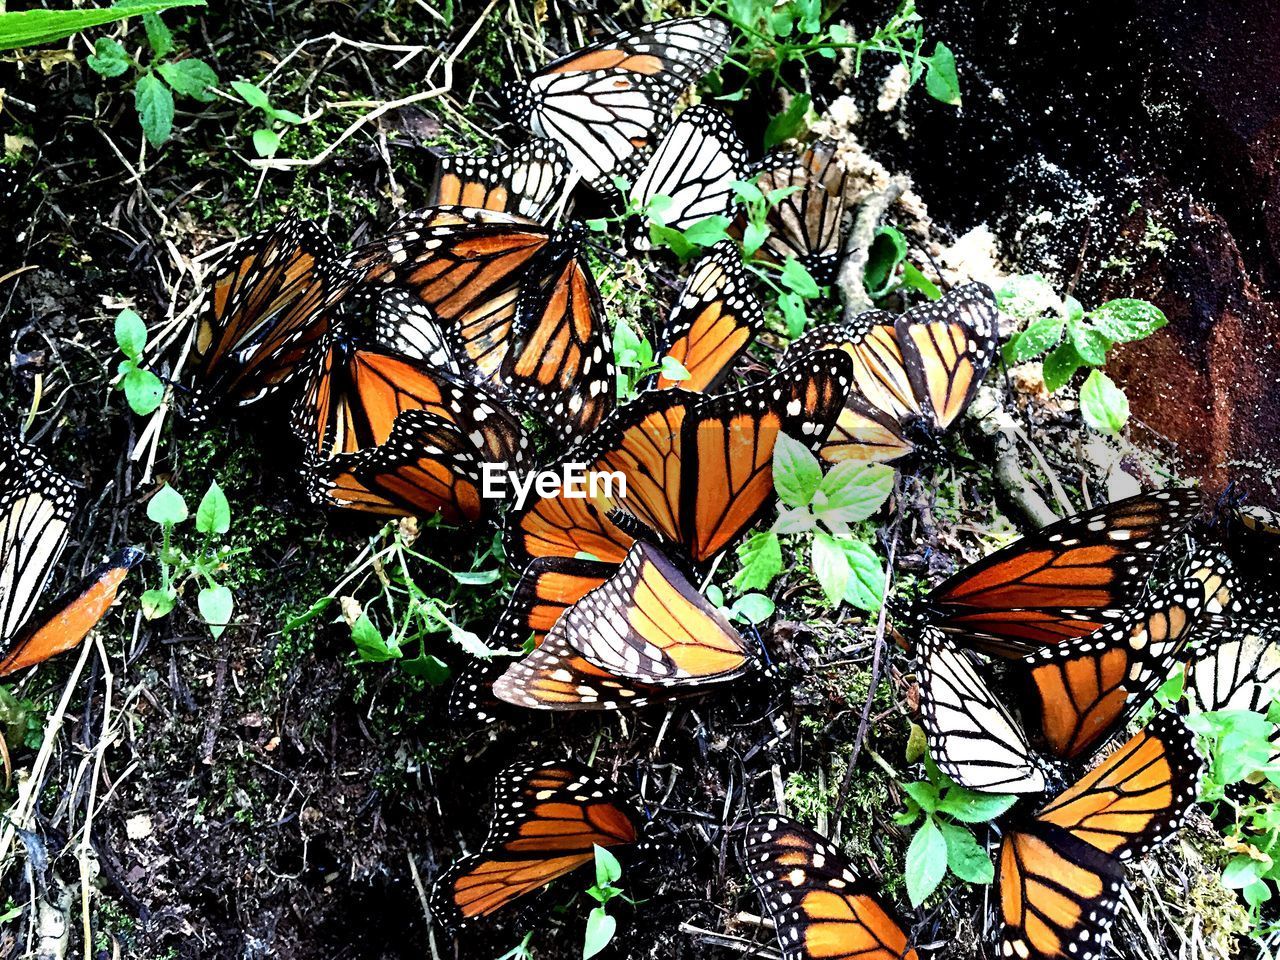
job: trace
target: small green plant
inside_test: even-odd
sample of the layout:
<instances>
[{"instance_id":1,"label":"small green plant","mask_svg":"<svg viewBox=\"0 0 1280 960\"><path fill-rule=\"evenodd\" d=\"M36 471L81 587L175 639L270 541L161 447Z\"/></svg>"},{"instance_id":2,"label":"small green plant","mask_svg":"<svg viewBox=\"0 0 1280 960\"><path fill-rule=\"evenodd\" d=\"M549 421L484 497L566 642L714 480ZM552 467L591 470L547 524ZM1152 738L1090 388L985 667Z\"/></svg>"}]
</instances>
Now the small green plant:
<instances>
[{"instance_id":1,"label":"small green plant","mask_svg":"<svg viewBox=\"0 0 1280 960\"><path fill-rule=\"evenodd\" d=\"M46 712L45 707L33 700L19 697L12 693L9 688L0 687L0 727L3 731L3 738L5 743L19 744L28 749L33 749L40 746L43 736L43 722Z\"/></svg>"},{"instance_id":2,"label":"small green plant","mask_svg":"<svg viewBox=\"0 0 1280 960\"><path fill-rule=\"evenodd\" d=\"M1280 806L1274 803L1274 790L1280 787L1280 765L1275 762L1276 721L1280 719L1280 702L1273 703L1268 714L1239 710L1194 713L1186 718L1187 725L1198 734L1208 765L1201 787L1201 800L1230 808L1235 820L1226 830L1233 853L1222 871L1222 885L1239 892L1248 908L1255 936L1267 936L1277 928L1262 918L1262 906L1275 898L1280 889ZM1241 799L1227 788L1243 782L1265 781L1268 787L1265 793L1245 793Z\"/></svg>"},{"instance_id":3,"label":"small green plant","mask_svg":"<svg viewBox=\"0 0 1280 960\"><path fill-rule=\"evenodd\" d=\"M280 131L288 125L299 125L305 122L304 118L292 111L274 107L271 103L268 94L256 85L246 80L231 81L231 86L247 105L259 111L263 118L263 125L252 132L252 142L255 150L259 157L268 158L273 157L281 146L282 135Z\"/></svg>"},{"instance_id":4,"label":"small green plant","mask_svg":"<svg viewBox=\"0 0 1280 960\"><path fill-rule=\"evenodd\" d=\"M457 624L449 614L456 601L430 595L419 585L410 569L410 560L417 560L444 574L460 587L487 586L499 580L500 572L495 568L456 572L412 547L419 534L417 520L391 521L369 542L367 549L336 589L314 603L307 611L283 625L282 632L289 633L326 612L337 601L343 621L348 625L358 659L367 663L397 662L406 673L425 679L434 686L444 682L451 673L442 659L429 652L432 637L443 634L477 658L488 658L493 652L472 632ZM376 582L377 594L363 603L355 598L369 581Z\"/></svg>"},{"instance_id":5,"label":"small green plant","mask_svg":"<svg viewBox=\"0 0 1280 960\"><path fill-rule=\"evenodd\" d=\"M195 527L201 538L196 549L186 550L174 538L175 529L190 517L185 499L166 483L148 501L147 517L161 527L162 543L158 558L161 570L160 587L145 591L141 598L143 614L148 619L159 619L170 613L187 584L198 583L197 609L214 637L220 636L231 621L234 605L232 590L218 580L218 576L236 550L220 542L231 529L231 513L227 498L217 483L212 482L196 510Z\"/></svg>"},{"instance_id":6,"label":"small green plant","mask_svg":"<svg viewBox=\"0 0 1280 960\"><path fill-rule=\"evenodd\" d=\"M621 865L613 854L597 844L594 849L595 874L596 882L586 893L598 903L588 915L583 943L582 959L586 960L597 955L611 942L616 932L616 919L607 913L607 904L616 897L624 896L622 890L616 886L622 875Z\"/></svg>"},{"instance_id":7,"label":"small green plant","mask_svg":"<svg viewBox=\"0 0 1280 960\"><path fill-rule=\"evenodd\" d=\"M1008 810L1018 800L1014 795L973 792L956 784L942 773L927 754L923 756L927 780L901 784L905 793L905 810L895 816L895 822L905 827L919 823L908 846L905 865L905 878L909 900L917 908L933 893L949 871L962 881L977 884L990 884L994 878L994 866L989 855L970 828L991 821Z\"/></svg>"},{"instance_id":8,"label":"small green plant","mask_svg":"<svg viewBox=\"0 0 1280 960\"><path fill-rule=\"evenodd\" d=\"M867 612L878 611L883 602L885 586L884 567L860 526L879 510L893 489L894 469L880 464L840 463L824 474L819 460L804 444L779 434L773 452L773 481L781 505L778 519L769 531L752 535L736 551L742 567L731 583L740 590L764 590L783 569L780 536L809 537L810 569L820 585L827 602L834 607L843 601Z\"/></svg>"},{"instance_id":9,"label":"small green plant","mask_svg":"<svg viewBox=\"0 0 1280 960\"><path fill-rule=\"evenodd\" d=\"M1018 322L1021 328L1004 346L1004 360L1011 365L1043 357L1042 372L1046 389L1051 393L1065 386L1081 368L1092 368L1080 391L1081 412L1089 426L1105 434L1118 434L1128 420L1129 406L1125 395L1101 369L1115 344L1142 340L1168 324L1163 312L1147 301L1129 298L1111 300L1088 312L1073 296L1058 297L1047 280L1039 275L1016 275L1008 278L996 295L999 308Z\"/></svg>"},{"instance_id":10,"label":"small green plant","mask_svg":"<svg viewBox=\"0 0 1280 960\"><path fill-rule=\"evenodd\" d=\"M0 13L0 51L11 50L57 42L87 29L142 15L155 14L177 7L206 6L205 0L128 0L106 7L60 10L38 9Z\"/></svg>"},{"instance_id":11,"label":"small green plant","mask_svg":"<svg viewBox=\"0 0 1280 960\"><path fill-rule=\"evenodd\" d=\"M120 311L115 321L114 333L117 344L125 358L118 363L116 388L122 390L130 407L136 415L145 416L155 411L160 405L164 392L164 387L157 375L142 367L142 355L147 342L147 329L144 322L136 312L130 309Z\"/></svg>"},{"instance_id":12,"label":"small green plant","mask_svg":"<svg viewBox=\"0 0 1280 960\"><path fill-rule=\"evenodd\" d=\"M721 0L712 11L738 27L738 37L729 59L747 74L748 82L766 76L773 87L790 87L785 70L789 63L804 62L814 54L832 60L843 51L853 51L854 75L860 75L866 54L886 54L898 58L906 69L909 86L923 77L928 94L941 102L959 106L962 100L954 54L943 42L936 43L931 54L925 55L924 25L913 0L905 0L882 26L865 39L856 39L844 25L823 23L838 8L818 0ZM786 111L771 122L765 136L766 148L801 132L810 105L808 95L802 92L793 98ZM718 90L722 99L741 99L747 90Z\"/></svg>"},{"instance_id":13,"label":"small green plant","mask_svg":"<svg viewBox=\"0 0 1280 960\"><path fill-rule=\"evenodd\" d=\"M642 382L656 373L675 382L689 379L690 373L680 362L669 356L656 360L654 348L647 338L636 332L625 318L620 318L615 328L613 343L614 344L615 364L622 375L616 383L619 400L630 400L636 396Z\"/></svg>"},{"instance_id":14,"label":"small green plant","mask_svg":"<svg viewBox=\"0 0 1280 960\"><path fill-rule=\"evenodd\" d=\"M90 68L104 77L118 77L132 70L135 74L134 89L135 108L145 137L152 146L158 147L168 140L172 130L175 113L174 93L187 96L200 102L210 102L215 98L209 90L219 82L216 73L205 61L192 57L178 59L171 56L177 51L173 35L157 13L143 14L143 22L152 58L150 65L144 65L132 56L120 42L111 38L99 38L95 44L95 53L85 60Z\"/></svg>"},{"instance_id":15,"label":"small green plant","mask_svg":"<svg viewBox=\"0 0 1280 960\"><path fill-rule=\"evenodd\" d=\"M514 946L508 951L496 959L498 960L533 960L534 955L530 945L534 936L533 931L525 934L521 941Z\"/></svg>"},{"instance_id":16,"label":"small green plant","mask_svg":"<svg viewBox=\"0 0 1280 960\"><path fill-rule=\"evenodd\" d=\"M917 290L930 300L940 299L942 294L938 287L924 276L918 268L907 259L908 249L906 240L897 228L890 226L881 226L876 229L870 249L864 275L864 284L869 297L877 302L902 289Z\"/></svg>"}]
</instances>

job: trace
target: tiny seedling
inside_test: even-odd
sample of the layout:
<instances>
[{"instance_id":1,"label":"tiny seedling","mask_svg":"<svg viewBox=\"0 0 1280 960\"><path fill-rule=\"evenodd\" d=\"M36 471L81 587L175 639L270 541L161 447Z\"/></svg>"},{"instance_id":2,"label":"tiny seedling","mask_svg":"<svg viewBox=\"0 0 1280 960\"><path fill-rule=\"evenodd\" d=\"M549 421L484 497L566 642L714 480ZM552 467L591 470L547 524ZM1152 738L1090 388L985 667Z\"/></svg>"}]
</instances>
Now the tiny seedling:
<instances>
[{"instance_id":1,"label":"tiny seedling","mask_svg":"<svg viewBox=\"0 0 1280 960\"><path fill-rule=\"evenodd\" d=\"M534 935L532 931L525 934L521 941L514 946L508 951L496 959L498 960L533 960L534 955L531 946L530 946Z\"/></svg>"},{"instance_id":2,"label":"tiny seedling","mask_svg":"<svg viewBox=\"0 0 1280 960\"><path fill-rule=\"evenodd\" d=\"M644 381L652 375L659 374L668 379L677 382L688 379L690 375L687 369L675 358L667 356L655 361L655 352L649 340L634 330L625 318L619 318L614 335L615 364L622 374L617 381L618 399L626 401L634 399Z\"/></svg>"},{"instance_id":3,"label":"tiny seedling","mask_svg":"<svg viewBox=\"0 0 1280 960\"><path fill-rule=\"evenodd\" d=\"M598 903L589 913L583 942L582 959L588 960L601 952L614 938L617 926L616 919L607 913L607 904L616 897L624 896L622 890L616 886L622 875L621 865L612 852L596 844L594 850L595 875L596 883L585 892Z\"/></svg>"},{"instance_id":4,"label":"tiny seedling","mask_svg":"<svg viewBox=\"0 0 1280 960\"><path fill-rule=\"evenodd\" d=\"M905 864L905 879L910 903L917 908L934 892L949 871L962 881L984 886L994 880L994 866L989 855L969 827L994 820L1011 808L1018 798L1014 795L974 792L956 784L938 769L931 757L923 753L927 780L903 784L905 809L894 818L899 825L908 826L919 823L908 846ZM923 744L923 731L913 731L912 743Z\"/></svg>"},{"instance_id":5,"label":"tiny seedling","mask_svg":"<svg viewBox=\"0 0 1280 960\"><path fill-rule=\"evenodd\" d=\"M1042 373L1046 389L1051 393L1065 386L1081 368L1092 368L1080 390L1081 413L1090 427L1106 434L1117 434L1128 421L1129 403L1123 392L1100 370L1115 344L1142 340L1168 324L1164 313L1145 300L1126 298L1111 300L1088 312L1073 296L1058 297L1047 280L1038 275L1016 275L1008 278L996 295L1000 310L1018 321L1021 328L1003 347L1004 360L1010 364L1026 362L1043 356Z\"/></svg>"},{"instance_id":6,"label":"tiny seedling","mask_svg":"<svg viewBox=\"0 0 1280 960\"><path fill-rule=\"evenodd\" d=\"M245 80L234 80L230 85L246 104L260 112L263 118L263 124L252 132L252 142L258 157L269 158L275 155L282 142L282 130L288 125L299 125L305 122L304 118L293 111L277 108L271 104L268 94L255 84Z\"/></svg>"},{"instance_id":7,"label":"tiny seedling","mask_svg":"<svg viewBox=\"0 0 1280 960\"><path fill-rule=\"evenodd\" d=\"M104 77L118 77L132 71L134 75L134 102L143 133L152 146L158 147L167 141L172 131L175 113L174 93L201 102L210 102L215 98L210 91L218 82L217 73L204 61L195 57L175 58L176 44L172 33L156 13L146 13L142 18L151 55L151 64L144 64L130 54L123 44L112 38L99 38L95 44L94 53L85 60L90 68Z\"/></svg>"},{"instance_id":8,"label":"tiny seedling","mask_svg":"<svg viewBox=\"0 0 1280 960\"><path fill-rule=\"evenodd\" d=\"M234 605L232 590L217 578L233 554L240 552L221 542L231 529L231 515L228 500L215 481L205 493L196 511L195 528L201 539L196 549L186 550L174 537L175 529L189 519L189 510L184 498L166 483L148 501L147 517L161 528L162 541L158 557L161 570L160 587L145 591L141 598L143 614L150 621L170 614L187 584L198 583L197 609L214 637L219 637L230 623Z\"/></svg>"},{"instance_id":9,"label":"tiny seedling","mask_svg":"<svg viewBox=\"0 0 1280 960\"><path fill-rule=\"evenodd\" d=\"M144 322L136 312L125 308L116 318L114 330L116 342L125 358L118 363L116 388L122 390L133 413L143 416L150 414L158 408L163 397L164 389L162 382L154 373L142 367L142 356L147 340L147 330Z\"/></svg>"},{"instance_id":10,"label":"tiny seedling","mask_svg":"<svg viewBox=\"0 0 1280 960\"><path fill-rule=\"evenodd\" d=\"M830 606L845 602L867 612L877 612L884 602L885 570L861 526L880 509L893 489L894 469L881 464L838 463L824 474L819 460L806 446L784 435L778 435L773 454L773 481L781 506L777 520L768 532L754 534L736 550L742 568L732 582L739 590L764 589L782 571L781 535L809 539L810 568Z\"/></svg>"}]
</instances>

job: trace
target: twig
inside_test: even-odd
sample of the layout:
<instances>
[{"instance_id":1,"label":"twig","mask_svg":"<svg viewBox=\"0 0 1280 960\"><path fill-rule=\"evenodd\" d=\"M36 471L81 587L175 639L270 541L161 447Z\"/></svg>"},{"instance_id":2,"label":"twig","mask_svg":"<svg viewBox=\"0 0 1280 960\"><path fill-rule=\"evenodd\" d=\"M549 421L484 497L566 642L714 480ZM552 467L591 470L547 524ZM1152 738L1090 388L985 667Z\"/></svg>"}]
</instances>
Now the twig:
<instances>
[{"instance_id":1,"label":"twig","mask_svg":"<svg viewBox=\"0 0 1280 960\"><path fill-rule=\"evenodd\" d=\"M997 455L993 470L993 477L1001 491L1006 495L1012 507L1028 521L1038 527L1043 527L1060 519L1035 489L1022 470L1018 455L1018 449L1011 436L1003 431L995 431L992 436Z\"/></svg>"},{"instance_id":2,"label":"twig","mask_svg":"<svg viewBox=\"0 0 1280 960\"><path fill-rule=\"evenodd\" d=\"M458 44L443 62L444 77L441 84L398 100L385 102L356 119L337 138L314 157L304 159L298 158L277 159L267 158L247 161L252 166L265 169L281 169L316 166L326 161L340 145L369 123L388 113L416 103L434 98L450 91L453 85L453 72L454 62L468 47L499 0L491 0Z\"/></svg>"},{"instance_id":3,"label":"twig","mask_svg":"<svg viewBox=\"0 0 1280 960\"><path fill-rule=\"evenodd\" d=\"M886 573L884 589L884 598L878 616L873 652L870 686L863 707L857 732L834 808L836 827L838 831L860 753L868 730L875 693L879 685L882 668L887 624L887 598L892 585L894 565L902 518L901 485L899 478L895 478L895 498L897 506L886 564Z\"/></svg>"},{"instance_id":4,"label":"twig","mask_svg":"<svg viewBox=\"0 0 1280 960\"><path fill-rule=\"evenodd\" d=\"M746 939L719 932L704 929L686 921L679 925L679 932L695 937L699 941L735 951L744 955L772 960L782 960L781 954L770 947L754 943Z\"/></svg>"},{"instance_id":5,"label":"twig","mask_svg":"<svg viewBox=\"0 0 1280 960\"><path fill-rule=\"evenodd\" d=\"M853 228L846 241L843 258L836 281L844 303L844 322L848 323L860 313L873 309L874 305L865 289L864 276L876 229L890 207L899 200L908 187L908 181L902 177L893 177L884 189L865 198L858 211Z\"/></svg>"}]
</instances>

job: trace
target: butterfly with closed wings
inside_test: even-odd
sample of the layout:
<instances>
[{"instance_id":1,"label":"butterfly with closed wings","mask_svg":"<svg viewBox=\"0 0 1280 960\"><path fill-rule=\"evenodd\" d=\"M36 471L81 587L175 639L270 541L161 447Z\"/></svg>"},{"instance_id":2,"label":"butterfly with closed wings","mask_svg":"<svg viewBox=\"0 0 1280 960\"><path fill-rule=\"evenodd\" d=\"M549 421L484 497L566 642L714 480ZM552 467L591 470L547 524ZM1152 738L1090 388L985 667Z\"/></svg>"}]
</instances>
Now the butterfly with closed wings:
<instances>
[{"instance_id":1,"label":"butterfly with closed wings","mask_svg":"<svg viewBox=\"0 0 1280 960\"><path fill-rule=\"evenodd\" d=\"M836 427L820 453L830 463L846 461L895 463L912 458L939 459L942 455L941 438L967 410L997 352L997 312L993 294L984 284L974 283L953 289L939 301L924 304L897 316L879 310L859 315L852 324L821 325L802 336L791 348L801 353L820 348L844 349L853 358L855 384Z\"/></svg>"},{"instance_id":2,"label":"butterfly with closed wings","mask_svg":"<svg viewBox=\"0 0 1280 960\"><path fill-rule=\"evenodd\" d=\"M609 188L612 177L626 172L639 153L653 146L670 123L674 102L688 86L720 63L729 47L729 28L724 22L707 16L652 22L575 51L544 66L513 92L511 105L518 121L538 137L559 142L577 175L597 189Z\"/></svg>"},{"instance_id":3,"label":"butterfly with closed wings","mask_svg":"<svg viewBox=\"0 0 1280 960\"><path fill-rule=\"evenodd\" d=\"M840 852L823 837L798 822L774 813L756 817L747 824L743 854L745 866L775 927L783 960L919 960L899 922L864 881L857 876Z\"/></svg>"},{"instance_id":4,"label":"butterfly with closed wings","mask_svg":"<svg viewBox=\"0 0 1280 960\"><path fill-rule=\"evenodd\" d=\"M440 158L435 176L427 193L426 207L447 206L471 207L516 214L537 221L543 221L562 195L569 168L566 154L557 142L533 140L509 150L484 156L448 155Z\"/></svg>"},{"instance_id":5,"label":"butterfly with closed wings","mask_svg":"<svg viewBox=\"0 0 1280 960\"><path fill-rule=\"evenodd\" d=\"M462 858L436 880L429 903L433 919L460 928L479 918L486 917L552 881L592 861L595 847L612 848L634 844L640 835L638 817L609 782L575 760L513 765L499 776L495 790L494 813L490 834L478 852Z\"/></svg>"}]
</instances>

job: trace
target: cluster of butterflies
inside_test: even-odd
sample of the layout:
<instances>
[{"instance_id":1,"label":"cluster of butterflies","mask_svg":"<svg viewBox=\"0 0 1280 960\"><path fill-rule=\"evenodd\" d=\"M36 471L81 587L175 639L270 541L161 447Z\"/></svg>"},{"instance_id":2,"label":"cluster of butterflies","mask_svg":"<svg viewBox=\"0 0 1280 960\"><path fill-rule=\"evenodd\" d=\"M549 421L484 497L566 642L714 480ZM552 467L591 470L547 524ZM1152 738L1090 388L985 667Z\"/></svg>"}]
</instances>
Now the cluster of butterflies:
<instances>
[{"instance_id":1,"label":"cluster of butterflies","mask_svg":"<svg viewBox=\"0 0 1280 960\"><path fill-rule=\"evenodd\" d=\"M55 471L38 450L9 435L0 434L0 679L79 645L110 608L126 575L144 555L138 549L126 548L115 554L70 593L46 601L45 592L55 573L60 557L69 540L77 500L74 487L67 478Z\"/></svg>"},{"instance_id":2,"label":"cluster of butterflies","mask_svg":"<svg viewBox=\"0 0 1280 960\"><path fill-rule=\"evenodd\" d=\"M774 376L732 390L724 387L762 323L763 311L737 244L727 239L695 263L657 337L661 362L636 398L620 406L608 321L586 251L586 228L558 220L577 182L601 190L625 178L629 205L674 230L720 215L742 233L734 183L749 178L775 200L757 258L779 264L794 258L822 279L840 262L847 184L829 142L750 164L729 120L706 105L671 116L678 95L725 56L729 29L718 20L693 17L650 24L554 60L515 90L514 111L534 139L500 155L443 158L426 206L344 256L314 225L291 219L245 242L219 273L193 338L197 387L209 399L241 406L290 388L309 492L322 504L386 515L440 515L449 522L479 521L491 506L481 495L484 465L526 470L541 459L626 478L626 498L542 495L507 516L506 555L524 573L492 636L493 646L529 651L521 660L477 663L456 683L452 706L459 715L491 719L504 707L557 711L618 710L705 692L753 671L756 653L694 584L772 505L772 447L783 432L829 460L905 464L940 455L944 436L966 411L997 353L997 314L990 290L973 283L898 316L878 311L811 331L790 346ZM1130 499L1054 524L942 583L904 617L903 641L918 657L923 724L940 769L970 789L1041 794L1058 775L989 686L975 654L1000 658L1030 681L1036 740L1055 762L1084 764L1120 731L1172 670L1182 664L1203 710L1268 699L1277 671L1275 612L1233 600L1230 573L1214 555L1192 554L1167 585L1150 588L1157 564L1202 509L1196 493L1174 490ZM1004 956L1022 959L1094 955L1116 909L1123 862L1170 835L1194 800L1201 763L1184 722L1165 714L1005 835L999 859ZM636 843L641 824L609 783L574 762L559 761L509 770L500 780L493 831L481 851L450 868L432 893L436 916L451 922L481 918L591 859L593 848ZM777 926L785 959L914 957L900 926L820 836L773 815L747 825L745 861Z\"/></svg>"},{"instance_id":3,"label":"cluster of butterflies","mask_svg":"<svg viewBox=\"0 0 1280 960\"><path fill-rule=\"evenodd\" d=\"M1001 956L1024 960L1098 957L1121 899L1125 863L1173 836L1196 801L1204 764L1189 726L1175 708L1157 712L1141 731L1110 752L1103 751L1176 668L1186 669L1187 710L1265 710L1280 690L1280 611L1275 602L1241 599L1264 591L1240 589L1227 556L1215 549L1179 550L1204 503L1192 490L1174 489L1130 498L1065 519L998 551L949 578L902 612L904 640L918 659L920 714L935 762L950 778L974 791L1043 794L1076 770L1086 771L1031 813L1019 813L1005 826L998 855ZM627 552L615 577L559 616L547 609L548 630L540 650L578 635L578 665L556 677L533 655L524 670L543 677L499 680L520 690L523 705L586 710L607 685L614 706L637 703L684 680L695 655L709 683L741 674L744 659L738 645L725 642L727 626L688 589L671 590L671 570L642 542ZM592 860L593 848L636 845L645 825L612 783L571 760L512 767L499 778L493 827L483 846L441 875L432 893L433 916L457 926L482 918ZM743 824L742 860L776 928L784 960L914 960L916 953L895 914L826 839L785 816L764 813ZM1026 709L1039 715L1040 761L1010 709L992 693L977 654L1000 658L1024 671L1017 688L1033 691ZM1280 537L1257 512L1241 514L1246 526L1264 533L1273 563ZM678 635L685 639L664 651L658 638ZM584 704L573 692L578 685L593 692Z\"/></svg>"}]
</instances>

